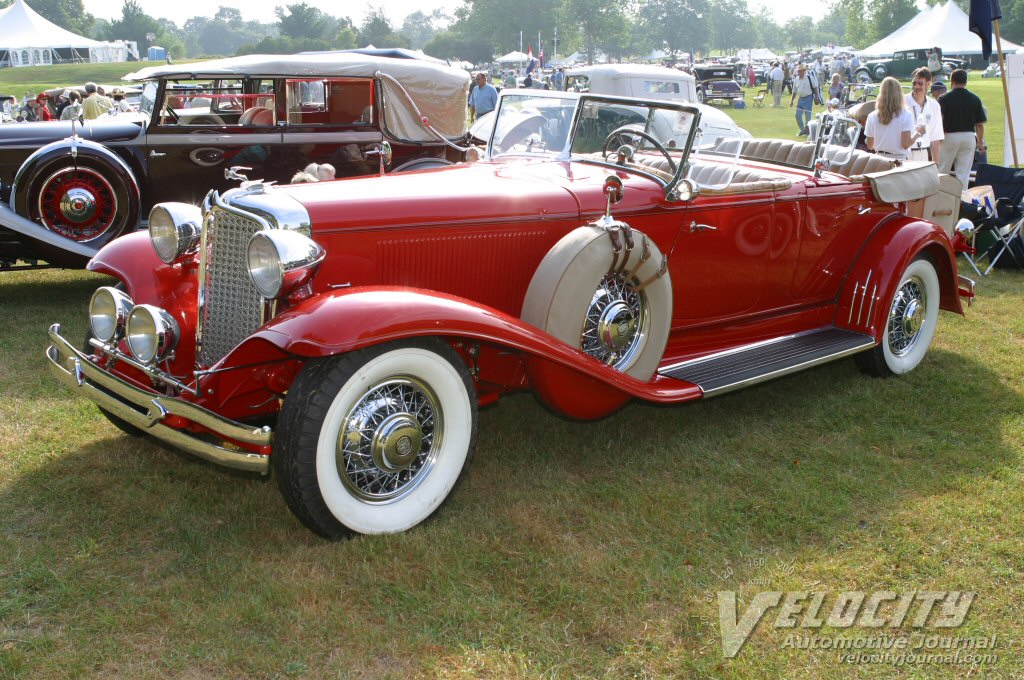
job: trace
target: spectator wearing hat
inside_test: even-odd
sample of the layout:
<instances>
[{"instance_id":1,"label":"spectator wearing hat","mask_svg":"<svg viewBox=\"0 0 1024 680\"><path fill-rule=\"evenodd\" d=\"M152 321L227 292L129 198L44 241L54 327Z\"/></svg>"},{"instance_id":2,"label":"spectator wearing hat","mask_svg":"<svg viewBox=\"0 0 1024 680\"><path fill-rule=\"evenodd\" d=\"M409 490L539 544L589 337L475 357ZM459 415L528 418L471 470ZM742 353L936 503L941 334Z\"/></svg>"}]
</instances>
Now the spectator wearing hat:
<instances>
[{"instance_id":1,"label":"spectator wearing hat","mask_svg":"<svg viewBox=\"0 0 1024 680\"><path fill-rule=\"evenodd\" d=\"M910 110L916 125L924 123L925 133L916 140L910 151L910 160L932 160L937 162L940 157L940 149L944 134L941 109L937 101L928 97L928 91L931 85L932 75L929 69L922 67L914 71L912 77L912 92L905 94L905 106Z\"/></svg>"},{"instance_id":2,"label":"spectator wearing hat","mask_svg":"<svg viewBox=\"0 0 1024 680\"><path fill-rule=\"evenodd\" d=\"M113 100L113 108L119 113L130 113L135 111L126 100L124 91L119 87L114 87L111 93L111 96Z\"/></svg>"},{"instance_id":3,"label":"spectator wearing hat","mask_svg":"<svg viewBox=\"0 0 1024 680\"><path fill-rule=\"evenodd\" d=\"M930 90L932 99L938 100L941 96L947 92L947 88L945 83L936 81L932 83Z\"/></svg>"},{"instance_id":4,"label":"spectator wearing hat","mask_svg":"<svg viewBox=\"0 0 1024 680\"><path fill-rule=\"evenodd\" d=\"M49 110L48 103L48 96L45 92L41 92L31 104L37 121L50 121L54 119L53 113Z\"/></svg>"}]
</instances>

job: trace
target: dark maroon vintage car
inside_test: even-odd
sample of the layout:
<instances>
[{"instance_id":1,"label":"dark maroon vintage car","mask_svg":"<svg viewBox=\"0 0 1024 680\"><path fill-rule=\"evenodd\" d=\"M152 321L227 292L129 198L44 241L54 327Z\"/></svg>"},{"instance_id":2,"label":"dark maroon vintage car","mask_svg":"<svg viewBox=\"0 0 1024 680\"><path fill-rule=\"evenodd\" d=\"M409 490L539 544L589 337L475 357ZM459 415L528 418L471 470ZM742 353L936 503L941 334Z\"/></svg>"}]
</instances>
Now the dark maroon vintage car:
<instances>
[{"instance_id":1,"label":"dark maroon vintage car","mask_svg":"<svg viewBox=\"0 0 1024 680\"><path fill-rule=\"evenodd\" d=\"M33 265L40 259L53 266L80 267L104 244L138 226L140 216L161 201L199 202L208 190L233 186L224 171L231 166L246 166L250 176L284 184L310 163L334 165L338 178L377 173L382 142L388 142L393 153L392 172L449 164L462 158L453 142L463 142L466 130L465 104L469 81L467 72L427 61L347 53L327 53L290 56L256 55L207 62L150 67L125 77L141 85L140 111L107 116L72 127L71 121L0 125L0 178L13 210L26 220L7 220L0 228L0 269Z\"/></svg>"},{"instance_id":2,"label":"dark maroon vintage car","mask_svg":"<svg viewBox=\"0 0 1024 680\"><path fill-rule=\"evenodd\" d=\"M961 314L961 298L973 295L971 281L958 276L954 247L942 226L911 215L936 195L940 180L933 163L904 164L852 149L859 127L852 119L827 119L818 143L729 138L703 143L699 108L683 103L552 92L503 91L484 161L439 169L282 187L255 182L207 196L202 206L166 202L152 209L148 232L121 237L101 250L88 267L118 280L95 291L89 309L91 335L85 345L52 325L48 353L52 373L76 393L95 402L116 427L132 435L147 434L219 465L276 476L282 495L302 523L322 536L406 531L435 512L458 484L475 450L478 408L510 392L529 390L556 412L580 419L607 417L632 398L663 404L701 399L852 355L867 372L882 376L909 372L922 362L938 326L940 308Z\"/></svg>"},{"instance_id":3,"label":"dark maroon vintage car","mask_svg":"<svg viewBox=\"0 0 1024 680\"><path fill-rule=\"evenodd\" d=\"M697 81L697 95L700 102L706 103L729 102L736 100L741 100L745 97L742 87L734 80L734 68L730 65L701 65L693 67L693 73Z\"/></svg>"}]
</instances>

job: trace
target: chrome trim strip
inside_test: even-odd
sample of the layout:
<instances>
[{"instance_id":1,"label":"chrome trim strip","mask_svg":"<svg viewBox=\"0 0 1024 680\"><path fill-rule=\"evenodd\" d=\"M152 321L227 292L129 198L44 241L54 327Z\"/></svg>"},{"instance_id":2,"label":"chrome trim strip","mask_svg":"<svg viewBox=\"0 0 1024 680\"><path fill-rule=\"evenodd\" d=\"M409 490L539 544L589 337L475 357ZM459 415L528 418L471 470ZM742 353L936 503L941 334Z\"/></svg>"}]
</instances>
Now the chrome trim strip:
<instances>
[{"instance_id":1,"label":"chrome trim strip","mask_svg":"<svg viewBox=\"0 0 1024 680\"><path fill-rule=\"evenodd\" d=\"M824 329L829 328L829 326L822 327L788 335L773 338L736 347L664 367L659 367L657 373L666 373L686 367L704 362L718 359L732 354L778 343L822 331Z\"/></svg>"},{"instance_id":2,"label":"chrome trim strip","mask_svg":"<svg viewBox=\"0 0 1024 680\"><path fill-rule=\"evenodd\" d=\"M873 313L873 309L875 305L877 298L877 290L878 286L877 281L872 289L871 296L871 300L868 311L866 322L868 330L870 329L870 325Z\"/></svg>"},{"instance_id":3,"label":"chrome trim strip","mask_svg":"<svg viewBox=\"0 0 1024 680\"><path fill-rule=\"evenodd\" d=\"M173 446L210 462L235 469L267 475L270 469L270 456L228 448L228 439L263 447L272 446L274 432L267 426L259 428L229 420L194 404L140 389L101 369L91 362L88 357L60 335L60 324L53 324L47 332L51 343L46 352L52 374L64 383L106 410L136 427ZM185 431L170 427L160 422L169 415L178 416L209 429L225 440L218 443L205 441Z\"/></svg>"},{"instance_id":4,"label":"chrome trim strip","mask_svg":"<svg viewBox=\"0 0 1024 680\"><path fill-rule=\"evenodd\" d=\"M787 367L771 372L766 373L717 388L702 390L705 398L722 395L742 388L794 373L799 371L846 357L877 346L873 338L868 337L862 344L835 353L814 358L796 365Z\"/></svg>"},{"instance_id":5,"label":"chrome trim strip","mask_svg":"<svg viewBox=\"0 0 1024 680\"><path fill-rule=\"evenodd\" d=\"M867 277L862 288L862 296L860 302L860 306L858 310L858 320L857 324L858 326L862 325L862 319L864 307L864 303L867 296L867 290L870 283L873 272L873 270L869 270Z\"/></svg>"}]
</instances>

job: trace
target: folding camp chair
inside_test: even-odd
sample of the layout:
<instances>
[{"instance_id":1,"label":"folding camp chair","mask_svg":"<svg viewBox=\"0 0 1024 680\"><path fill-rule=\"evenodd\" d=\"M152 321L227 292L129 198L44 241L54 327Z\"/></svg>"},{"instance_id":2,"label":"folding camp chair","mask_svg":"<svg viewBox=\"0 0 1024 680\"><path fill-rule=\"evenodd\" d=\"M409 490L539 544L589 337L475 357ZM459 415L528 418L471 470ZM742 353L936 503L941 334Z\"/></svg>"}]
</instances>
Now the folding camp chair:
<instances>
[{"instance_id":1,"label":"folding camp chair","mask_svg":"<svg viewBox=\"0 0 1024 680\"><path fill-rule=\"evenodd\" d=\"M764 100L768 93L768 89L762 89L757 92L755 97L753 99L753 107L760 108L764 106Z\"/></svg>"},{"instance_id":2,"label":"folding camp chair","mask_svg":"<svg viewBox=\"0 0 1024 680\"><path fill-rule=\"evenodd\" d=\"M1014 241L1019 240L1024 229L1024 169L1009 168L988 164L980 164L977 172L976 187L991 186L996 199L994 206L983 206L984 210L974 210L974 216L967 215L978 227L974 242L977 252L974 256L964 253L969 263L979 275L988 275L1001 259L1007 256L1019 268L1024 268L1024 259L1015 252ZM987 268L982 272L978 262L986 255L989 261Z\"/></svg>"}]
</instances>

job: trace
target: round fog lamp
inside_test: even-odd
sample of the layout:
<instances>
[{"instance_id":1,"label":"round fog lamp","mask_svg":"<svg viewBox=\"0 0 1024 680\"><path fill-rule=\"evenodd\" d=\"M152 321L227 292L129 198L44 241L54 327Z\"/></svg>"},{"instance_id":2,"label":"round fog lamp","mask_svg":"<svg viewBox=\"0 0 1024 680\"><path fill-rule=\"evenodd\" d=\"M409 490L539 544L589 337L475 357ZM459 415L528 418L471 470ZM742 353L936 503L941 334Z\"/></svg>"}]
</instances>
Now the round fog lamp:
<instances>
[{"instance_id":1,"label":"round fog lamp","mask_svg":"<svg viewBox=\"0 0 1024 680\"><path fill-rule=\"evenodd\" d=\"M156 205L150 212L149 221L149 231L151 242L156 253L163 262L171 264L179 260L186 255L195 252L198 245L201 232L202 216L200 209L193 205L182 203L169 202Z\"/></svg>"},{"instance_id":2,"label":"round fog lamp","mask_svg":"<svg viewBox=\"0 0 1024 680\"><path fill-rule=\"evenodd\" d=\"M134 307L128 317L126 330L128 347L132 355L141 362L147 364L155 363L166 359L175 348L178 340L179 332L178 324L167 312L152 305L141 304Z\"/></svg>"},{"instance_id":3,"label":"round fog lamp","mask_svg":"<svg viewBox=\"0 0 1024 680\"><path fill-rule=\"evenodd\" d=\"M94 292L89 305L89 316L92 335L98 340L105 343L116 343L124 336L127 319L133 308L133 302L124 292L112 287L100 287Z\"/></svg>"}]
</instances>

